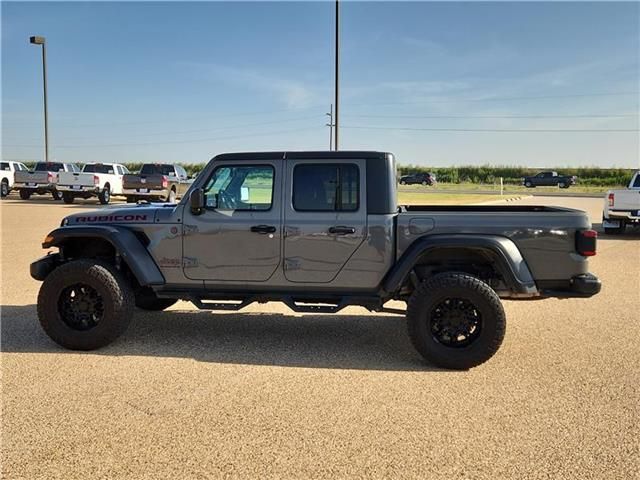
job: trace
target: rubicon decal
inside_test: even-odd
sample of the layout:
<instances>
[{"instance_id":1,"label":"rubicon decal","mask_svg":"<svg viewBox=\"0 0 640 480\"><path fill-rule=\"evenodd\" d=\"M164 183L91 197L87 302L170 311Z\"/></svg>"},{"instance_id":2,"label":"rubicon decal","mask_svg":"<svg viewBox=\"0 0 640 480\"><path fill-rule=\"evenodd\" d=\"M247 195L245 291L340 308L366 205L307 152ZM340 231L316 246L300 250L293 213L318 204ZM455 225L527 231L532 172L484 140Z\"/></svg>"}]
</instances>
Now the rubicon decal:
<instances>
[{"instance_id":1,"label":"rubicon decal","mask_svg":"<svg viewBox=\"0 0 640 480\"><path fill-rule=\"evenodd\" d=\"M147 214L127 214L125 215L100 215L80 216L75 218L76 223L84 223L107 222L124 222L147 221Z\"/></svg>"}]
</instances>

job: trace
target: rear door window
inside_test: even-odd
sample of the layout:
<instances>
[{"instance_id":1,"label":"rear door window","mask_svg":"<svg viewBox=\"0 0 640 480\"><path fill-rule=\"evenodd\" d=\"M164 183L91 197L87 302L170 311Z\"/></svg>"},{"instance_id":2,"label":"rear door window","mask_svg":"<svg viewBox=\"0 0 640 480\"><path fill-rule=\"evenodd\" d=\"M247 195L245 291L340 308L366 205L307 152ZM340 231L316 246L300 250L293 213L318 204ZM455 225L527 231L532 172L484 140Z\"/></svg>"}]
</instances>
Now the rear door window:
<instances>
[{"instance_id":1,"label":"rear door window","mask_svg":"<svg viewBox=\"0 0 640 480\"><path fill-rule=\"evenodd\" d=\"M319 212L338 211L357 211L359 206L359 170L357 165L353 164L300 164L295 167L293 175L293 208L298 211L315 211Z\"/></svg>"}]
</instances>

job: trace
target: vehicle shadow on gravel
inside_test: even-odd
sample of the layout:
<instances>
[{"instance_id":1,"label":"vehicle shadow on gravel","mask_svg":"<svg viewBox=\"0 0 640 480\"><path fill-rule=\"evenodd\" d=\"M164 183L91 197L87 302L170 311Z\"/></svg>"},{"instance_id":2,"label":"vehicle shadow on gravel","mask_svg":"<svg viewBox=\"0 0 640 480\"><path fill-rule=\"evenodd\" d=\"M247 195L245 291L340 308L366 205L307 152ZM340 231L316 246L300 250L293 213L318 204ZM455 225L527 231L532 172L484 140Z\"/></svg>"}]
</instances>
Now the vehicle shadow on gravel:
<instances>
[{"instance_id":1,"label":"vehicle shadow on gravel","mask_svg":"<svg viewBox=\"0 0 640 480\"><path fill-rule=\"evenodd\" d=\"M1 204L8 205L6 204L25 205L51 205L66 208L82 208L86 209L95 208L95 209L106 208L114 205L121 206L133 206L133 204L129 204L124 201L113 201L106 205L102 205L94 199L76 199L72 204L65 204L62 200L57 201L50 198L44 197L40 199L36 198L32 198L28 200L23 200L15 198L7 198L2 200Z\"/></svg>"},{"instance_id":2,"label":"vehicle shadow on gravel","mask_svg":"<svg viewBox=\"0 0 640 480\"><path fill-rule=\"evenodd\" d=\"M593 223L592 228L598 232L598 240L640 240L640 228L627 226L627 227L624 233L611 235L612 234L605 234L601 223Z\"/></svg>"},{"instance_id":3,"label":"vehicle shadow on gravel","mask_svg":"<svg viewBox=\"0 0 640 480\"><path fill-rule=\"evenodd\" d=\"M35 305L22 306L2 306L1 351L12 353L64 353L118 356L147 356L189 358L204 362L313 368L407 371L445 371L426 364L412 346L408 338L404 318L399 316L335 315L312 315L298 316L269 313L213 313L204 311L180 310L156 313L137 311L130 327L123 337L105 348L90 352L72 352L55 345L41 329L37 321Z\"/></svg>"}]
</instances>

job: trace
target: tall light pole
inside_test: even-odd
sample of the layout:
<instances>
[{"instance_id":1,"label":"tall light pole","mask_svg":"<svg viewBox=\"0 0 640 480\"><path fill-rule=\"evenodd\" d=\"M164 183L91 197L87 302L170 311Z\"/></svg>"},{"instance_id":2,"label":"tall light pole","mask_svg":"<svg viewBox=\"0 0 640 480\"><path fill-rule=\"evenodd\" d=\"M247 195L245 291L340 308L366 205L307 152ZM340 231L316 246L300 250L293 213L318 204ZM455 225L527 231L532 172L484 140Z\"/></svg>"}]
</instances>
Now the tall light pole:
<instances>
[{"instance_id":1,"label":"tall light pole","mask_svg":"<svg viewBox=\"0 0 640 480\"><path fill-rule=\"evenodd\" d=\"M47 86L46 63L46 51L45 38L40 36L30 36L30 44L41 45L42 47L42 65L43 77L44 119L45 152L45 161L48 162L49 160L48 129L48 122L47 99Z\"/></svg>"},{"instance_id":2,"label":"tall light pole","mask_svg":"<svg viewBox=\"0 0 640 480\"><path fill-rule=\"evenodd\" d=\"M336 0L335 5L335 91L334 89L335 97L334 102L335 106L334 127L334 148L337 152L339 145L338 138L339 140L339 0Z\"/></svg>"}]
</instances>

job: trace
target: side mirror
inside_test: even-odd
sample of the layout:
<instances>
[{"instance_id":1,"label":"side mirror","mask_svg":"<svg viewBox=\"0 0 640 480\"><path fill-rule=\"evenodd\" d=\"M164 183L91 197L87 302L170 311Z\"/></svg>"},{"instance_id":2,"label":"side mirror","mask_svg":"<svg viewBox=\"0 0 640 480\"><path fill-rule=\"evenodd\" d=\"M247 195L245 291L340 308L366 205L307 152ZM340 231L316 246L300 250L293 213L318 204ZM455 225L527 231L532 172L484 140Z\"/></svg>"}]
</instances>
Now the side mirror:
<instances>
[{"instance_id":1,"label":"side mirror","mask_svg":"<svg viewBox=\"0 0 640 480\"><path fill-rule=\"evenodd\" d=\"M205 206L205 196L203 188L198 188L193 191L190 196L190 207L191 211L194 215L198 215L202 213L202 210Z\"/></svg>"}]
</instances>

